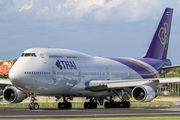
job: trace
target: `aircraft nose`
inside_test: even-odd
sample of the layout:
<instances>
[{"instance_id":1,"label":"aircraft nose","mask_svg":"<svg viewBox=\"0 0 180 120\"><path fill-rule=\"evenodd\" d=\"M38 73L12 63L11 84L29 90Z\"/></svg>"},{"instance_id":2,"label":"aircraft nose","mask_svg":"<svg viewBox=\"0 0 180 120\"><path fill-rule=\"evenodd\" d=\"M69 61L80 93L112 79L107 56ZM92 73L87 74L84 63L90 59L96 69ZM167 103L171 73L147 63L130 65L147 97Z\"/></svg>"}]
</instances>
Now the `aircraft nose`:
<instances>
[{"instance_id":1,"label":"aircraft nose","mask_svg":"<svg viewBox=\"0 0 180 120\"><path fill-rule=\"evenodd\" d=\"M9 78L10 80L14 85L15 81L19 80L18 70L17 70L13 68L12 67L9 73Z\"/></svg>"}]
</instances>

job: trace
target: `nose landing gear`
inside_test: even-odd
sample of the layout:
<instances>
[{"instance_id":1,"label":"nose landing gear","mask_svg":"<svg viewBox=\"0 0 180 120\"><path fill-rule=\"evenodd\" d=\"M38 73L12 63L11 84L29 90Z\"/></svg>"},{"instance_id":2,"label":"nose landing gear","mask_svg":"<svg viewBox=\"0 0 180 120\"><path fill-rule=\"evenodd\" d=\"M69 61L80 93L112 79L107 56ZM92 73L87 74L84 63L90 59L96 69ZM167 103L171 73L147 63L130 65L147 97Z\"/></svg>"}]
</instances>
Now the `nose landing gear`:
<instances>
[{"instance_id":1,"label":"nose landing gear","mask_svg":"<svg viewBox=\"0 0 180 120\"><path fill-rule=\"evenodd\" d=\"M30 110L38 110L39 108L39 104L38 103L34 103L34 102L36 99L35 98L35 94L33 92L31 95L31 98L29 106L28 106Z\"/></svg>"}]
</instances>

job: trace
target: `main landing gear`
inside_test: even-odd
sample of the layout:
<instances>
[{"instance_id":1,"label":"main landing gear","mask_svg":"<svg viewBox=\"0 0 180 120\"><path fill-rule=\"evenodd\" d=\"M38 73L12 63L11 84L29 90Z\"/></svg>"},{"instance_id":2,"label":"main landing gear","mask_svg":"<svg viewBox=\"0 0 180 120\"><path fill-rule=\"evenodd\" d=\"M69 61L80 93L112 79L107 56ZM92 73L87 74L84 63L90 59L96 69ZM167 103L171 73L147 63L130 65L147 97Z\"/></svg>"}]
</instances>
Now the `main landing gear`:
<instances>
[{"instance_id":1,"label":"main landing gear","mask_svg":"<svg viewBox=\"0 0 180 120\"><path fill-rule=\"evenodd\" d=\"M115 90L112 91L117 95L115 96L118 96L121 101L122 102L113 102L115 101L111 99L114 97L110 96L110 99L105 98L107 99L106 100L110 101L109 102L105 102L104 107L107 108L130 108L130 102L126 100L128 100L129 99L125 93L124 96L123 95L121 99Z\"/></svg>"},{"instance_id":2,"label":"main landing gear","mask_svg":"<svg viewBox=\"0 0 180 120\"><path fill-rule=\"evenodd\" d=\"M65 97L63 97L63 102L59 102L58 105L58 109L71 109L72 108L72 104L65 99Z\"/></svg>"},{"instance_id":3,"label":"main landing gear","mask_svg":"<svg viewBox=\"0 0 180 120\"><path fill-rule=\"evenodd\" d=\"M94 102L96 101L92 99L94 98L90 98L90 102L85 102L84 104L84 108L87 109L96 109L97 107L97 102Z\"/></svg>"},{"instance_id":4,"label":"main landing gear","mask_svg":"<svg viewBox=\"0 0 180 120\"><path fill-rule=\"evenodd\" d=\"M34 102L36 99L35 98L35 94L32 93L31 96L31 98L29 106L28 106L30 110L38 110L39 108L39 104L38 103L34 103Z\"/></svg>"},{"instance_id":5,"label":"main landing gear","mask_svg":"<svg viewBox=\"0 0 180 120\"><path fill-rule=\"evenodd\" d=\"M130 108L130 102L125 101L123 102L116 102L112 101L114 102L105 102L104 107L107 108Z\"/></svg>"}]
</instances>

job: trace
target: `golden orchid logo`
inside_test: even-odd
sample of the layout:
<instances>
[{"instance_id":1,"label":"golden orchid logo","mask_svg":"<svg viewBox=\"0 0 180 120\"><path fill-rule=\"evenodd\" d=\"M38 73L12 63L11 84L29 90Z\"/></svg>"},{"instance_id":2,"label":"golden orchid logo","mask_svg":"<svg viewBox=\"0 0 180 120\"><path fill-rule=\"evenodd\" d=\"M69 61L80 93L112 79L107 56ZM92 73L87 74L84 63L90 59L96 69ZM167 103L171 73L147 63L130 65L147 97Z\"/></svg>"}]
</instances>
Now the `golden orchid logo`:
<instances>
[{"instance_id":1,"label":"golden orchid logo","mask_svg":"<svg viewBox=\"0 0 180 120\"><path fill-rule=\"evenodd\" d=\"M161 27L159 31L158 36L162 44L164 45L166 51L167 47L167 43L166 45L168 38L168 24L165 22L163 26L164 27Z\"/></svg>"}]
</instances>

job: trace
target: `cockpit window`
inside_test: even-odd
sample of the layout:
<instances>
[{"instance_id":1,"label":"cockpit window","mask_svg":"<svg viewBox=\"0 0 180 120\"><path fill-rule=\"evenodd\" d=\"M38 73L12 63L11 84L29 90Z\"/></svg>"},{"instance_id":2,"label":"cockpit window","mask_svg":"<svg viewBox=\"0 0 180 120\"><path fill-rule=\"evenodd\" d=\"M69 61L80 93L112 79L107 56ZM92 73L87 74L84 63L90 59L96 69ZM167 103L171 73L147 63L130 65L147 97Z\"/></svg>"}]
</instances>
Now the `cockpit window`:
<instances>
[{"instance_id":1,"label":"cockpit window","mask_svg":"<svg viewBox=\"0 0 180 120\"><path fill-rule=\"evenodd\" d=\"M34 53L24 53L20 56L23 57L27 57L31 56L36 57L36 54Z\"/></svg>"}]
</instances>

